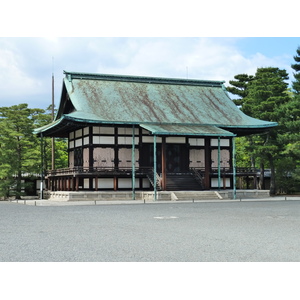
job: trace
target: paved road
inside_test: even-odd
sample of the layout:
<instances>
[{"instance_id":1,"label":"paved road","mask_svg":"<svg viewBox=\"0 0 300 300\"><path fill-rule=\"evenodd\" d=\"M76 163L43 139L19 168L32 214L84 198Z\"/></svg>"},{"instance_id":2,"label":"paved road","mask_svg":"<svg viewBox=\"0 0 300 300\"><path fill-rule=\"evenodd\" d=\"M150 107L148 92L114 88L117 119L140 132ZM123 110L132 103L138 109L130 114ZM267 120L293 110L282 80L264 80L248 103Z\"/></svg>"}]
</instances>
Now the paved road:
<instances>
[{"instance_id":1,"label":"paved road","mask_svg":"<svg viewBox=\"0 0 300 300\"><path fill-rule=\"evenodd\" d=\"M300 201L256 201L254 202L236 202L168 203L101 205L59 206L39 206L27 205L5 202L0 202L0 261L5 262L37 261L48 262L76 261L105 262L145 262L149 261L158 262L232 262L263 261L278 262L300 261Z\"/></svg>"}]
</instances>

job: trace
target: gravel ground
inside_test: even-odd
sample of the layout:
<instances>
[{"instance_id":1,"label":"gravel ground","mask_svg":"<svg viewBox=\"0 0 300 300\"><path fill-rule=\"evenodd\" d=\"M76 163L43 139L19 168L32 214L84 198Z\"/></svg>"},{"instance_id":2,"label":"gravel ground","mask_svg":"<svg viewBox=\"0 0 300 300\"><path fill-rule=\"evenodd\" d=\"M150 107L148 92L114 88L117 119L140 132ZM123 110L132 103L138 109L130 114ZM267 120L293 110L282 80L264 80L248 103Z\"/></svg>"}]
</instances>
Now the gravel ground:
<instances>
[{"instance_id":1,"label":"gravel ground","mask_svg":"<svg viewBox=\"0 0 300 300\"><path fill-rule=\"evenodd\" d=\"M52 206L39 206L18 204L0 201L0 262L7 262L293 262L300 261L300 241L299 237L300 219L300 201L249 201L235 202L161 203L102 205Z\"/></svg>"}]
</instances>

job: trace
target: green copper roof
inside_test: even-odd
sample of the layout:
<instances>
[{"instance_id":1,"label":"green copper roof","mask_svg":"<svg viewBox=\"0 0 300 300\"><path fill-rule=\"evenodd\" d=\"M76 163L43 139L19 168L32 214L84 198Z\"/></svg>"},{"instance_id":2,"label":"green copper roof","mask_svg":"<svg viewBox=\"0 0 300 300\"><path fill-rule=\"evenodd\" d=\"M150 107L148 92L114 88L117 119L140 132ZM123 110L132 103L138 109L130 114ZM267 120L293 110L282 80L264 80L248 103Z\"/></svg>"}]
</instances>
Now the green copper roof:
<instances>
[{"instance_id":1,"label":"green copper roof","mask_svg":"<svg viewBox=\"0 0 300 300\"><path fill-rule=\"evenodd\" d=\"M133 76L65 72L61 101L56 118L57 122L35 131L39 133L43 132L46 135L54 135L70 126L89 124L150 124L155 125L169 124L181 126L190 125L212 126L225 129L234 133L240 130L247 134L273 127L278 123L264 121L252 118L242 113L229 97L224 88L222 81L214 81ZM185 129L178 129L182 133Z\"/></svg>"},{"instance_id":2,"label":"green copper roof","mask_svg":"<svg viewBox=\"0 0 300 300\"><path fill-rule=\"evenodd\" d=\"M234 134L214 126L200 125L154 125L140 124L141 127L151 132L152 134L157 135L171 135L192 136L234 136Z\"/></svg>"}]
</instances>

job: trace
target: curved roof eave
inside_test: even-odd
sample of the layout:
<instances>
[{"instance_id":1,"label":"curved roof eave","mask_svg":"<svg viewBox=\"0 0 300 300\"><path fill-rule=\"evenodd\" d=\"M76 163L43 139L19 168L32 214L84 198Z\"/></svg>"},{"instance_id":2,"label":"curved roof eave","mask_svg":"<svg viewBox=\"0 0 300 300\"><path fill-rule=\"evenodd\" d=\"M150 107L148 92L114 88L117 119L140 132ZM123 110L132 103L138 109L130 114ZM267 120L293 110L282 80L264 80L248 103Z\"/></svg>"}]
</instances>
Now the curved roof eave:
<instances>
[{"instance_id":1,"label":"curved roof eave","mask_svg":"<svg viewBox=\"0 0 300 300\"><path fill-rule=\"evenodd\" d=\"M198 123L180 122L163 122L132 120L129 121L125 120L109 120L101 119L96 115L91 113L87 113L82 111L75 111L75 112L62 116L66 119L71 120L76 122L94 124L98 123L103 124L137 124L135 125L142 124L167 124L192 126L193 125L200 126L198 125L205 126L212 126L221 128L232 129L238 129L236 128L245 129L263 128L266 129L272 128L278 126L278 122L272 122L255 119L250 117L246 115L251 121L254 120L256 121L255 124L251 123L247 123L239 125L229 125L218 123L202 123L196 122Z\"/></svg>"},{"instance_id":2,"label":"curved roof eave","mask_svg":"<svg viewBox=\"0 0 300 300\"><path fill-rule=\"evenodd\" d=\"M208 128L218 128L221 130L226 130L226 134L231 135L244 135L256 133L261 133L266 131L278 125L276 122L271 122L261 121L261 125L243 125L237 126L229 125L229 126L218 124L213 124L169 123L151 122L129 121L112 121L102 120L98 119L96 115L79 112L74 112L68 115L64 115L59 119L45 126L35 129L33 132L39 136L48 136L67 137L68 133L76 128L82 128L88 126L92 124L115 125L139 125L143 124L142 128L146 125L153 126L160 126L165 125L169 126L171 125L181 127L186 126L191 127L200 126ZM220 130L219 133L223 133Z\"/></svg>"},{"instance_id":3,"label":"curved roof eave","mask_svg":"<svg viewBox=\"0 0 300 300\"><path fill-rule=\"evenodd\" d=\"M86 126L86 121L85 124L80 122L79 123L65 116L64 116L59 119L45 126L38 128L37 128L32 132L35 134L39 136L39 137L43 136L54 137L63 137L63 138L68 136L68 133L76 128L81 128Z\"/></svg>"}]
</instances>

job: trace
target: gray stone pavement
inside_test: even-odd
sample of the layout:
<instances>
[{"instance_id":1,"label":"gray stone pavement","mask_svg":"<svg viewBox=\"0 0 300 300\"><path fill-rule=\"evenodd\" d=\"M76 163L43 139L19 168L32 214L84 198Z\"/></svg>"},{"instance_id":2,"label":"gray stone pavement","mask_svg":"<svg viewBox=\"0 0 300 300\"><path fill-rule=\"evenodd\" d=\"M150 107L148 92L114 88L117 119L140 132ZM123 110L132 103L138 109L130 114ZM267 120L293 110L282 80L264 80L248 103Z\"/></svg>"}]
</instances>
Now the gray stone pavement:
<instances>
[{"instance_id":1,"label":"gray stone pavement","mask_svg":"<svg viewBox=\"0 0 300 300\"><path fill-rule=\"evenodd\" d=\"M96 203L92 201L60 202L53 203L47 200L26 200L26 204L0 201L0 262L33 262L37 261L44 262L80 261L89 262L251 262L291 262L300 261L300 241L299 237L300 219L300 202L298 198L275 197L266 199L256 199L208 201L160 202L144 203L140 201L100 201Z\"/></svg>"}]
</instances>

